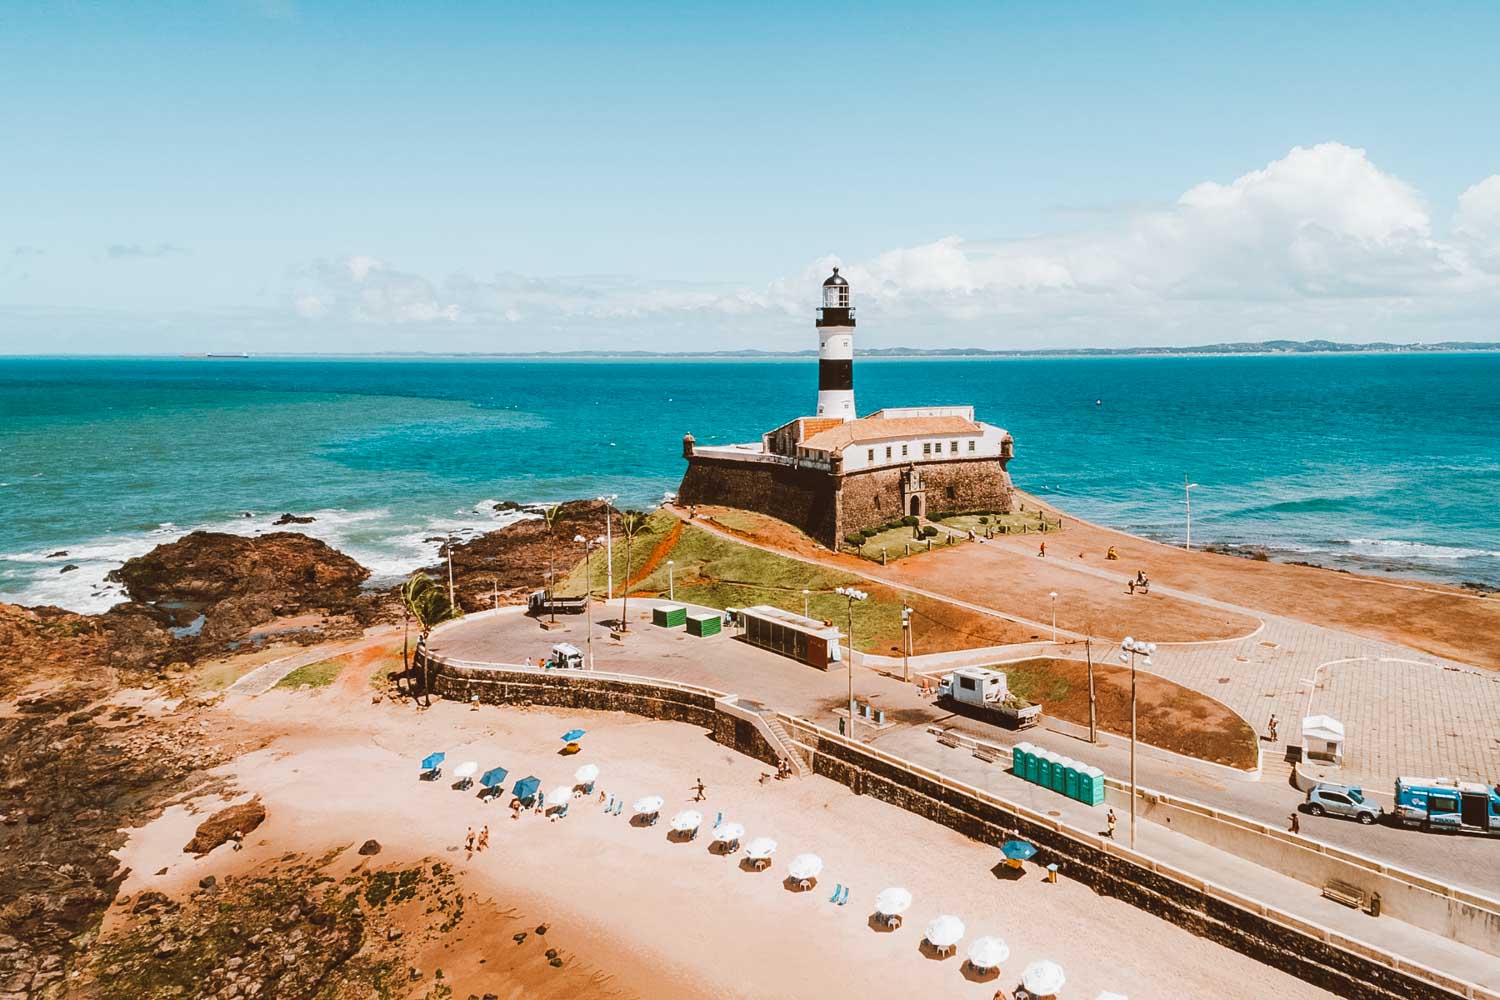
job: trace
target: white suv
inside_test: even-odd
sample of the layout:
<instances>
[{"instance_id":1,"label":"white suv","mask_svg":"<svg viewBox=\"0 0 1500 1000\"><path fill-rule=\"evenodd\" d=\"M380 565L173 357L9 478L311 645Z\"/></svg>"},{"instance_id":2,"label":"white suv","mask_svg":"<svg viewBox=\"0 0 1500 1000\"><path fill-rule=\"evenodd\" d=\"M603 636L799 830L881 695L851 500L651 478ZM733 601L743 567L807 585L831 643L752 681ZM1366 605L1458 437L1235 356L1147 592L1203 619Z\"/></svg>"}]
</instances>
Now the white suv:
<instances>
[{"instance_id":1,"label":"white suv","mask_svg":"<svg viewBox=\"0 0 1500 1000\"><path fill-rule=\"evenodd\" d=\"M1355 819L1362 824L1368 825L1379 821L1384 811L1379 804L1364 799L1361 788L1327 784L1318 784L1306 794L1307 811L1315 817L1327 814Z\"/></svg>"}]
</instances>

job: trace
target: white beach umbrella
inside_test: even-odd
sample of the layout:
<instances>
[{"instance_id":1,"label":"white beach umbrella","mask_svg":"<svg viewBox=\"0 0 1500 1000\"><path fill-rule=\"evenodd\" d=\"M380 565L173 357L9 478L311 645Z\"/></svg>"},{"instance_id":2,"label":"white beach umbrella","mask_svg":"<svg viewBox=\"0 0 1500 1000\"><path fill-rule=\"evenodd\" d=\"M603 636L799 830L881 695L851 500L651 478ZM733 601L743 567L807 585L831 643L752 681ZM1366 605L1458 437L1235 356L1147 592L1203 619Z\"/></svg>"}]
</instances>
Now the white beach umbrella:
<instances>
[{"instance_id":1,"label":"white beach umbrella","mask_svg":"<svg viewBox=\"0 0 1500 1000\"><path fill-rule=\"evenodd\" d=\"M878 913L889 916L902 914L910 907L913 898L911 892L901 887L892 887L882 890L877 896L875 902L875 909Z\"/></svg>"},{"instance_id":2,"label":"white beach umbrella","mask_svg":"<svg viewBox=\"0 0 1500 1000\"><path fill-rule=\"evenodd\" d=\"M652 815L657 813L661 810L664 800L659 796L648 796L636 801L633 806L633 811L638 814Z\"/></svg>"},{"instance_id":3,"label":"white beach umbrella","mask_svg":"<svg viewBox=\"0 0 1500 1000\"><path fill-rule=\"evenodd\" d=\"M671 821L671 828L678 832L685 832L696 830L701 824L702 816L699 812L692 810L685 810L675 815Z\"/></svg>"},{"instance_id":4,"label":"white beach umbrella","mask_svg":"<svg viewBox=\"0 0 1500 1000\"><path fill-rule=\"evenodd\" d=\"M591 764L585 764L577 769L574 776L575 780L578 784L590 784L597 780L599 773L599 769L597 765Z\"/></svg>"},{"instance_id":5,"label":"white beach umbrella","mask_svg":"<svg viewBox=\"0 0 1500 1000\"><path fill-rule=\"evenodd\" d=\"M945 914L937 917L928 924L924 935L927 941L936 947L944 948L956 945L963 938L965 931L965 924L955 916Z\"/></svg>"},{"instance_id":6,"label":"white beach umbrella","mask_svg":"<svg viewBox=\"0 0 1500 1000\"><path fill-rule=\"evenodd\" d=\"M714 832L713 839L717 842L726 843L740 840L744 836L745 830L744 825L737 823L722 823Z\"/></svg>"},{"instance_id":7,"label":"white beach umbrella","mask_svg":"<svg viewBox=\"0 0 1500 1000\"><path fill-rule=\"evenodd\" d=\"M1128 1000L1127 995L1111 992L1101 992L1094 1000Z\"/></svg>"},{"instance_id":8,"label":"white beach umbrella","mask_svg":"<svg viewBox=\"0 0 1500 1000\"><path fill-rule=\"evenodd\" d=\"M758 860L771 857L777 849L777 842L773 839L766 837L760 837L753 840L747 845L746 853L749 858Z\"/></svg>"},{"instance_id":9,"label":"white beach umbrella","mask_svg":"<svg viewBox=\"0 0 1500 1000\"><path fill-rule=\"evenodd\" d=\"M1053 996L1061 991L1065 983L1065 977L1062 967L1051 960L1039 960L1028 965L1022 973L1022 985L1031 993L1041 997Z\"/></svg>"},{"instance_id":10,"label":"white beach umbrella","mask_svg":"<svg viewBox=\"0 0 1500 1000\"><path fill-rule=\"evenodd\" d=\"M788 867L788 871L792 878L800 880L816 878L822 871L824 866L822 859L817 854L805 853L794 857Z\"/></svg>"},{"instance_id":11,"label":"white beach umbrella","mask_svg":"<svg viewBox=\"0 0 1500 1000\"><path fill-rule=\"evenodd\" d=\"M546 800L551 807L566 805L569 801L572 795L573 790L571 786L557 786L547 793Z\"/></svg>"},{"instance_id":12,"label":"white beach umbrella","mask_svg":"<svg viewBox=\"0 0 1500 1000\"><path fill-rule=\"evenodd\" d=\"M471 778L477 773L479 764L475 761L465 761L458 766L454 772L455 776L461 779Z\"/></svg>"},{"instance_id":13,"label":"white beach umbrella","mask_svg":"<svg viewBox=\"0 0 1500 1000\"><path fill-rule=\"evenodd\" d=\"M995 969L1009 958L1010 950L1006 942L1002 938L991 936L983 936L973 941L968 949L967 956L971 966L981 969Z\"/></svg>"}]
</instances>

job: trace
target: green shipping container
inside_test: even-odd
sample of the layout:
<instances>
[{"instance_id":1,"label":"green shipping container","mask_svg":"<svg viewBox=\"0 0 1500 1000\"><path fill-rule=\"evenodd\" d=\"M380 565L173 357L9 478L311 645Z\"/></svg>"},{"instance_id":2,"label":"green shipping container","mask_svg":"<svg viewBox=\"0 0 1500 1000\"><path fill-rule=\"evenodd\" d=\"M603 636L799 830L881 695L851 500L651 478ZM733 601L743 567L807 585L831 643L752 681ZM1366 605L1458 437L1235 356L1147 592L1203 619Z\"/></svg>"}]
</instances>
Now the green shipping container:
<instances>
[{"instance_id":1,"label":"green shipping container","mask_svg":"<svg viewBox=\"0 0 1500 1000\"><path fill-rule=\"evenodd\" d=\"M719 634L721 630L721 615L709 613L689 615L686 619L687 632L692 635L700 637L705 637Z\"/></svg>"},{"instance_id":2,"label":"green shipping container","mask_svg":"<svg viewBox=\"0 0 1500 1000\"><path fill-rule=\"evenodd\" d=\"M1084 767L1079 774L1079 800L1090 805L1098 805L1103 803L1105 798L1105 777L1100 769L1093 767Z\"/></svg>"},{"instance_id":3,"label":"green shipping container","mask_svg":"<svg viewBox=\"0 0 1500 1000\"><path fill-rule=\"evenodd\" d=\"M1028 753L1034 750L1033 746L1028 742L1020 742L1013 749L1013 760L1012 769L1015 776L1025 779L1026 775L1026 758Z\"/></svg>"},{"instance_id":4,"label":"green shipping container","mask_svg":"<svg viewBox=\"0 0 1500 1000\"><path fill-rule=\"evenodd\" d=\"M671 628L685 625L687 618L687 610L685 606L677 605L662 605L654 608L652 614L653 624L660 627Z\"/></svg>"}]
</instances>

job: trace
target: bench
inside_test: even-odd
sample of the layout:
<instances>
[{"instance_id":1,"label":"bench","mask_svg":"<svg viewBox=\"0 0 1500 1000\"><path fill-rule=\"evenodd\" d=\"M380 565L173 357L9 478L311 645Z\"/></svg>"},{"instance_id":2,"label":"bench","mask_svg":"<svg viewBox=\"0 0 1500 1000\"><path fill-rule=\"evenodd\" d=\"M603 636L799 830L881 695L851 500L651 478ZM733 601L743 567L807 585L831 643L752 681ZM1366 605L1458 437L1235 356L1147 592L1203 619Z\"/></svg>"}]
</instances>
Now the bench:
<instances>
[{"instance_id":1,"label":"bench","mask_svg":"<svg viewBox=\"0 0 1500 1000\"><path fill-rule=\"evenodd\" d=\"M973 756L978 759L987 763L993 763L1000 759L1001 753L999 749L981 744L976 744L973 750Z\"/></svg>"},{"instance_id":2,"label":"bench","mask_svg":"<svg viewBox=\"0 0 1500 1000\"><path fill-rule=\"evenodd\" d=\"M1366 890L1356 885L1339 880L1331 880L1322 887L1322 896L1356 909L1365 909L1368 902Z\"/></svg>"},{"instance_id":3,"label":"bench","mask_svg":"<svg viewBox=\"0 0 1500 1000\"><path fill-rule=\"evenodd\" d=\"M937 735L937 742L941 745L951 748L959 748L959 743L957 737L949 733L945 732Z\"/></svg>"}]
</instances>

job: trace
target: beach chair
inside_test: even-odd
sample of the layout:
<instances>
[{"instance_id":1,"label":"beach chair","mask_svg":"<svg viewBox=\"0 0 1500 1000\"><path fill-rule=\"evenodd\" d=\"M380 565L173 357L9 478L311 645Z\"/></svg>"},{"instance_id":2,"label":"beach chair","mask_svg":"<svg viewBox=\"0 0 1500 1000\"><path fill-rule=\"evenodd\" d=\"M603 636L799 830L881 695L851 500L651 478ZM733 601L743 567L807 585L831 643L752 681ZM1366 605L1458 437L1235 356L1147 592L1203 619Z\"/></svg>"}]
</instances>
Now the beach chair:
<instances>
[{"instance_id":1,"label":"beach chair","mask_svg":"<svg viewBox=\"0 0 1500 1000\"><path fill-rule=\"evenodd\" d=\"M619 800L621 801L617 801L614 810L613 815L618 816L622 814L623 800Z\"/></svg>"},{"instance_id":2,"label":"beach chair","mask_svg":"<svg viewBox=\"0 0 1500 1000\"><path fill-rule=\"evenodd\" d=\"M612 794L605 806L604 810L606 814L610 813L614 807L615 799Z\"/></svg>"},{"instance_id":3,"label":"beach chair","mask_svg":"<svg viewBox=\"0 0 1500 1000\"><path fill-rule=\"evenodd\" d=\"M836 901L838 906L843 906L848 902L850 893L850 887L844 886L842 889L842 893Z\"/></svg>"},{"instance_id":4,"label":"beach chair","mask_svg":"<svg viewBox=\"0 0 1500 1000\"><path fill-rule=\"evenodd\" d=\"M839 901L839 897L843 890L843 886L839 882L836 886L834 891L829 900L829 902L837 904Z\"/></svg>"},{"instance_id":5,"label":"beach chair","mask_svg":"<svg viewBox=\"0 0 1500 1000\"><path fill-rule=\"evenodd\" d=\"M721 811L716 814L715 820L713 824L713 829L717 829L721 824L723 815Z\"/></svg>"}]
</instances>

